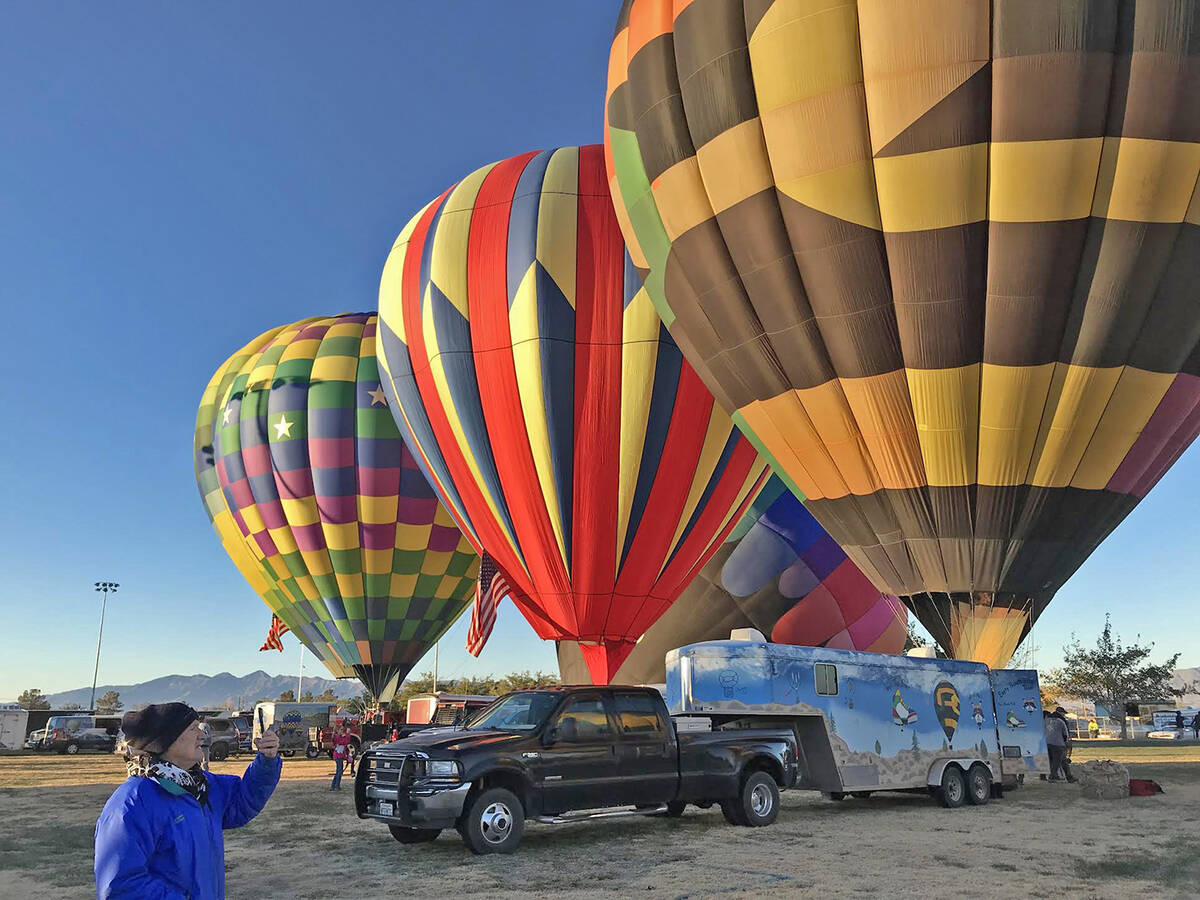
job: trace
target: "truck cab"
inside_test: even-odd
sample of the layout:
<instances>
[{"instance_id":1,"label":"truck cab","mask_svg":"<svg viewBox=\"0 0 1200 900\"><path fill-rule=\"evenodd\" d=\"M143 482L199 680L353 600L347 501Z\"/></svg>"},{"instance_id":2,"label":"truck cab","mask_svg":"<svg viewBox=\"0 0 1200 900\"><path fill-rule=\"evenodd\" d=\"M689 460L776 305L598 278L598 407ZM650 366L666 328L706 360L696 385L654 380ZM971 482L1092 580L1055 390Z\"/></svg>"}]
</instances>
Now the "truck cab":
<instances>
[{"instance_id":1,"label":"truck cab","mask_svg":"<svg viewBox=\"0 0 1200 900\"><path fill-rule=\"evenodd\" d=\"M769 825L778 813L779 791L794 784L797 772L796 742L790 729L682 730L670 717L658 691L642 687L583 686L541 688L507 693L458 727L426 729L402 740L377 747L365 753L354 785L358 817L383 821L401 844L434 840L443 829L454 826L475 853L511 852L520 840L527 818L554 825L590 818L645 814L681 815L687 803L720 804L731 824Z\"/></svg>"}]
</instances>

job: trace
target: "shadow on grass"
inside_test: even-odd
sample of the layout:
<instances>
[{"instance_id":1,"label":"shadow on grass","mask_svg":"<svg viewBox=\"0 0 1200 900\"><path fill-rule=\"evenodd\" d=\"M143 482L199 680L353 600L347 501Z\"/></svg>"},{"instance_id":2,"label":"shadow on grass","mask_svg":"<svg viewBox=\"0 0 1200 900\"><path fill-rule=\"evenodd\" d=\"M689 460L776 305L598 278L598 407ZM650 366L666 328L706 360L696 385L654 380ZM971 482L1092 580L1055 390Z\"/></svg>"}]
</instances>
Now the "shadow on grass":
<instances>
[{"instance_id":1,"label":"shadow on grass","mask_svg":"<svg viewBox=\"0 0 1200 900\"><path fill-rule=\"evenodd\" d=\"M1165 842L1159 850L1154 852L1134 851L1125 857L1090 860L1077 858L1074 862L1075 874L1086 881L1104 881L1116 879L1129 879L1151 881L1173 889L1190 889L1200 881L1200 859L1196 855L1196 848L1192 839L1187 837L1176 837Z\"/></svg>"},{"instance_id":2,"label":"shadow on grass","mask_svg":"<svg viewBox=\"0 0 1200 900\"><path fill-rule=\"evenodd\" d=\"M94 840L94 823L75 825L27 825L0 838L0 870L23 870L29 873L37 873L37 878L57 887L76 887L91 881ZM47 860L54 860L54 865L47 865Z\"/></svg>"}]
</instances>

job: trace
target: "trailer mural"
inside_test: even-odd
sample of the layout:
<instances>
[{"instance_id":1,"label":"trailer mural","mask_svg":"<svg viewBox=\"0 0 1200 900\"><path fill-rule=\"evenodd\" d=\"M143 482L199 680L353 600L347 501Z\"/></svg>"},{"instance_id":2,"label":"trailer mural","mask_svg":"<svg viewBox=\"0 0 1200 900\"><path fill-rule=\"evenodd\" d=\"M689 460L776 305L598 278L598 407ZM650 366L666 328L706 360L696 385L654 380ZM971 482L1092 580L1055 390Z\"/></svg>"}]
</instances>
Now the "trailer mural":
<instances>
[{"instance_id":1,"label":"trailer mural","mask_svg":"<svg viewBox=\"0 0 1200 900\"><path fill-rule=\"evenodd\" d=\"M938 760L980 757L998 772L1002 743L1015 744L1009 728L999 729L991 699L993 678L1008 676L1009 672L991 672L984 664L954 660L936 660L739 641L717 641L683 647L668 654L665 696L672 714L699 715L823 716L828 724L828 738L846 789L920 784ZM990 698L973 704L972 712L981 733L977 739L951 744L958 730L961 696ZM1021 747L1045 755L1044 734L1032 729ZM1029 693L1027 678L1007 690L1020 699Z\"/></svg>"},{"instance_id":2,"label":"trailer mural","mask_svg":"<svg viewBox=\"0 0 1200 900\"><path fill-rule=\"evenodd\" d=\"M996 679L995 694L995 710L1000 720L999 733L1003 761L1008 772L1010 764L1014 773L1040 772L1047 771L1049 763L1046 747L1037 674L1035 670L1010 670L1003 670L1003 679Z\"/></svg>"}]
</instances>

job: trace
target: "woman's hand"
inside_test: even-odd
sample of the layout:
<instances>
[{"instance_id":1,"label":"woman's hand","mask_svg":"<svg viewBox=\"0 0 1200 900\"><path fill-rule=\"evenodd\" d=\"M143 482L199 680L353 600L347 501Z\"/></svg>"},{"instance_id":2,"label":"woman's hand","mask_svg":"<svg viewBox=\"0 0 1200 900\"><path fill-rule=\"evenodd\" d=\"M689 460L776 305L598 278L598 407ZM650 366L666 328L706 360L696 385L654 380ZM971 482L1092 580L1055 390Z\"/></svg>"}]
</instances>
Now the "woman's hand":
<instances>
[{"instance_id":1,"label":"woman's hand","mask_svg":"<svg viewBox=\"0 0 1200 900\"><path fill-rule=\"evenodd\" d=\"M277 756L279 745L279 739L277 734L273 731L266 731L257 741L256 746L258 752L268 759L272 759Z\"/></svg>"}]
</instances>

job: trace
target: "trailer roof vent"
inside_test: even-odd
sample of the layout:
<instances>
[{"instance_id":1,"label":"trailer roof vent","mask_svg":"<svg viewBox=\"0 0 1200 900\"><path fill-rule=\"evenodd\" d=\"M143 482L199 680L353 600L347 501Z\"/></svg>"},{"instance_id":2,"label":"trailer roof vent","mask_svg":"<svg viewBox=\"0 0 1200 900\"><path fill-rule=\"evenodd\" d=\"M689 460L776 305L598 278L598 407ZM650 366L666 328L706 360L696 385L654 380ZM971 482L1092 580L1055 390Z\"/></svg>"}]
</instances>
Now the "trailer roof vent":
<instances>
[{"instance_id":1,"label":"trailer roof vent","mask_svg":"<svg viewBox=\"0 0 1200 900\"><path fill-rule=\"evenodd\" d=\"M731 630L730 637L731 641L755 642L766 643L766 638L759 630L752 628L739 628Z\"/></svg>"}]
</instances>

